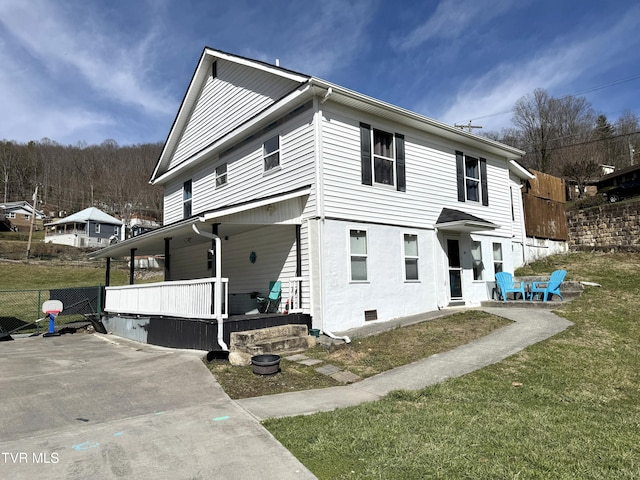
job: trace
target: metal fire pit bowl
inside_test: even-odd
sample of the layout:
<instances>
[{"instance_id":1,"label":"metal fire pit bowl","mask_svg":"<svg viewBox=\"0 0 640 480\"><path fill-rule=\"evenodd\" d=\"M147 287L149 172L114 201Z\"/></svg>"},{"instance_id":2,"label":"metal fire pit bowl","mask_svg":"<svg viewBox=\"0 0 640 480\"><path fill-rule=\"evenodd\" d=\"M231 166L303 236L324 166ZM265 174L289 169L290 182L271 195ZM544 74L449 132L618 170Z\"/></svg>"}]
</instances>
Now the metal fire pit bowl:
<instances>
[{"instance_id":1,"label":"metal fire pit bowl","mask_svg":"<svg viewBox=\"0 0 640 480\"><path fill-rule=\"evenodd\" d=\"M271 375L276 373L280 370L279 367L281 357L279 355L269 354L264 354L260 355L256 355L251 358L253 373L259 375Z\"/></svg>"}]
</instances>

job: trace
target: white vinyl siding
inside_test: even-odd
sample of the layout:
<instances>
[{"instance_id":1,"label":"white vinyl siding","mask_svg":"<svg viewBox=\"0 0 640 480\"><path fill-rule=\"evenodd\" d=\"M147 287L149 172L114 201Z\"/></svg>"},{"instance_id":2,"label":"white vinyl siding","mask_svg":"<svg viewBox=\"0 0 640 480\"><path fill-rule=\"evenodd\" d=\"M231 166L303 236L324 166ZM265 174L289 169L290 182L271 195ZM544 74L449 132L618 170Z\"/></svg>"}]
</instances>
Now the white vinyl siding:
<instances>
[{"instance_id":1,"label":"white vinyl siding","mask_svg":"<svg viewBox=\"0 0 640 480\"><path fill-rule=\"evenodd\" d=\"M324 113L323 132L324 207L326 215L335 218L387 223L396 225L434 227L443 207L461 210L501 226L494 234L505 237L512 236L511 204L510 191L506 186L510 184L510 178L505 159L496 159L486 152L465 150L465 154L487 159L487 174L490 208L478 202L461 203L457 201L455 151L460 147L435 136L364 116L356 117L355 113L334 104L326 105ZM361 183L360 133L360 122L371 124L383 131L400 132L405 135L405 149L406 193L384 188L375 188Z\"/></svg>"},{"instance_id":2,"label":"white vinyl siding","mask_svg":"<svg viewBox=\"0 0 640 480\"><path fill-rule=\"evenodd\" d=\"M246 66L218 59L217 64L217 76L213 79L210 74L206 80L199 98L194 107L191 116L169 165L169 169L175 167L214 141L240 125L294 89L298 84L297 82Z\"/></svg>"},{"instance_id":3,"label":"white vinyl siding","mask_svg":"<svg viewBox=\"0 0 640 480\"><path fill-rule=\"evenodd\" d=\"M193 181L193 215L229 205L233 205L293 190L310 185L314 182L314 165L315 155L313 143L314 135L313 126L310 121L312 112L308 110L281 126L280 147L280 171L275 175L264 175L262 154L264 141L274 136L273 132L267 132L262 136L220 158L204 163L194 174L189 174ZM165 225L181 218L175 210L176 204L172 197L172 189L168 187L165 191ZM222 162L227 162L227 176L234 179L223 188L215 188L216 173L214 168Z\"/></svg>"}]
</instances>

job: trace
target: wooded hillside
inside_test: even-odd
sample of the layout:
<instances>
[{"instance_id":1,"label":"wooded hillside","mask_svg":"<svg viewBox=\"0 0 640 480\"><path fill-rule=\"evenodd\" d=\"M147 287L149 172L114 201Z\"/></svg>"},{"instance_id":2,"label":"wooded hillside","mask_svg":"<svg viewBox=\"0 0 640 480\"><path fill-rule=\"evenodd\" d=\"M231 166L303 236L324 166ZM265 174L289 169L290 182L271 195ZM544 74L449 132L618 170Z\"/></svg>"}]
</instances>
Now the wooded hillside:
<instances>
[{"instance_id":1,"label":"wooded hillside","mask_svg":"<svg viewBox=\"0 0 640 480\"><path fill-rule=\"evenodd\" d=\"M46 138L38 142L23 144L7 141L0 141L0 177L3 189L0 193L3 202L26 200L30 202L38 184L38 208L44 211L46 215L69 215L88 207L94 206L112 215L117 215L126 220L133 214L148 215L162 221L162 188L149 185L148 181L162 149L162 143L127 146L119 146L114 140L107 140L99 145L88 145L63 146Z\"/></svg>"}]
</instances>

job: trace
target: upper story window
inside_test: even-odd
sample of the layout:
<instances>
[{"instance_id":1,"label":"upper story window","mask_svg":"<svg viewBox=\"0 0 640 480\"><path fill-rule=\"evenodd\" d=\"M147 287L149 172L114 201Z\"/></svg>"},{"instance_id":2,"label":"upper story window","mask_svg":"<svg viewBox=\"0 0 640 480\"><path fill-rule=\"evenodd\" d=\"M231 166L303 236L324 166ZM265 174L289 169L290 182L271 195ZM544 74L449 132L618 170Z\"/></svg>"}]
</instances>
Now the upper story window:
<instances>
[{"instance_id":1,"label":"upper story window","mask_svg":"<svg viewBox=\"0 0 640 480\"><path fill-rule=\"evenodd\" d=\"M387 185L394 185L394 165L395 161L394 148L394 138L392 134L381 130L373 129L373 160L374 182Z\"/></svg>"},{"instance_id":2,"label":"upper story window","mask_svg":"<svg viewBox=\"0 0 640 480\"><path fill-rule=\"evenodd\" d=\"M464 155L463 152L456 151L457 186L458 190L458 201L463 202L482 202L482 205L489 206L487 183L487 174L486 159Z\"/></svg>"},{"instance_id":3,"label":"upper story window","mask_svg":"<svg viewBox=\"0 0 640 480\"><path fill-rule=\"evenodd\" d=\"M377 184L395 186L398 191L406 191L405 164L405 147L404 136L398 133L394 134L373 128L368 124L360 123L361 141L361 168L362 184L369 185Z\"/></svg>"},{"instance_id":4,"label":"upper story window","mask_svg":"<svg viewBox=\"0 0 640 480\"><path fill-rule=\"evenodd\" d=\"M264 142L263 147L263 152L264 170L265 172L273 169L280 166L280 138L278 134Z\"/></svg>"},{"instance_id":5,"label":"upper story window","mask_svg":"<svg viewBox=\"0 0 640 480\"><path fill-rule=\"evenodd\" d=\"M218 188L227 184L227 163L218 166L215 170L215 184L216 188Z\"/></svg>"},{"instance_id":6,"label":"upper story window","mask_svg":"<svg viewBox=\"0 0 640 480\"><path fill-rule=\"evenodd\" d=\"M31 216L30 214L24 214L24 219L28 221L29 219L30 221Z\"/></svg>"},{"instance_id":7,"label":"upper story window","mask_svg":"<svg viewBox=\"0 0 640 480\"><path fill-rule=\"evenodd\" d=\"M95 233L98 234L99 234L101 229L100 227L101 227L99 223L96 223L95 226Z\"/></svg>"},{"instance_id":8,"label":"upper story window","mask_svg":"<svg viewBox=\"0 0 640 480\"><path fill-rule=\"evenodd\" d=\"M351 281L367 281L367 232L362 230L350 230L350 259Z\"/></svg>"},{"instance_id":9,"label":"upper story window","mask_svg":"<svg viewBox=\"0 0 640 480\"><path fill-rule=\"evenodd\" d=\"M192 180L188 180L183 183L183 218L187 218L191 217L192 213Z\"/></svg>"},{"instance_id":10,"label":"upper story window","mask_svg":"<svg viewBox=\"0 0 640 480\"><path fill-rule=\"evenodd\" d=\"M408 281L416 281L419 279L418 274L418 262L419 258L418 253L418 237L414 234L404 234L404 245L405 267L405 279Z\"/></svg>"},{"instance_id":11,"label":"upper story window","mask_svg":"<svg viewBox=\"0 0 640 480\"><path fill-rule=\"evenodd\" d=\"M480 199L479 192L480 194L480 179L479 162L477 158L467 156L465 159L465 177L466 199L469 201L479 201Z\"/></svg>"},{"instance_id":12,"label":"upper story window","mask_svg":"<svg viewBox=\"0 0 640 480\"><path fill-rule=\"evenodd\" d=\"M10 212L6 214L7 218L11 219L15 219L16 217L16 213L14 212Z\"/></svg>"}]
</instances>

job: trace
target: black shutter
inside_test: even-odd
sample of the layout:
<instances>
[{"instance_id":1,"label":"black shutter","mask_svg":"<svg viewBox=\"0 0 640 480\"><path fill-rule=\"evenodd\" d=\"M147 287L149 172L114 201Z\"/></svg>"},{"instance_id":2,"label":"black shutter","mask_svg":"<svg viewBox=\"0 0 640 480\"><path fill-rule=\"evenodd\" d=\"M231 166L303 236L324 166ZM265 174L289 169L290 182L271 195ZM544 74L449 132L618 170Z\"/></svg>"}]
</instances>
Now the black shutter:
<instances>
[{"instance_id":1,"label":"black shutter","mask_svg":"<svg viewBox=\"0 0 640 480\"><path fill-rule=\"evenodd\" d=\"M361 170L362 184L367 185L372 185L372 176L371 153L371 132L370 134L371 126L360 122L361 150Z\"/></svg>"},{"instance_id":2,"label":"black shutter","mask_svg":"<svg viewBox=\"0 0 640 480\"><path fill-rule=\"evenodd\" d=\"M405 192L406 190L405 158L405 146L404 135L396 133L395 135L396 141L396 167L397 189L399 191Z\"/></svg>"},{"instance_id":3,"label":"black shutter","mask_svg":"<svg viewBox=\"0 0 640 480\"><path fill-rule=\"evenodd\" d=\"M482 197L482 203L485 207L489 205L488 195L487 182L487 169L486 165L487 161L483 158L479 158L480 166L481 185Z\"/></svg>"},{"instance_id":4,"label":"black shutter","mask_svg":"<svg viewBox=\"0 0 640 480\"><path fill-rule=\"evenodd\" d=\"M456 173L457 183L458 197L458 201L464 202L466 198L465 180L464 169L464 159L463 152L459 151L456 151Z\"/></svg>"}]
</instances>

